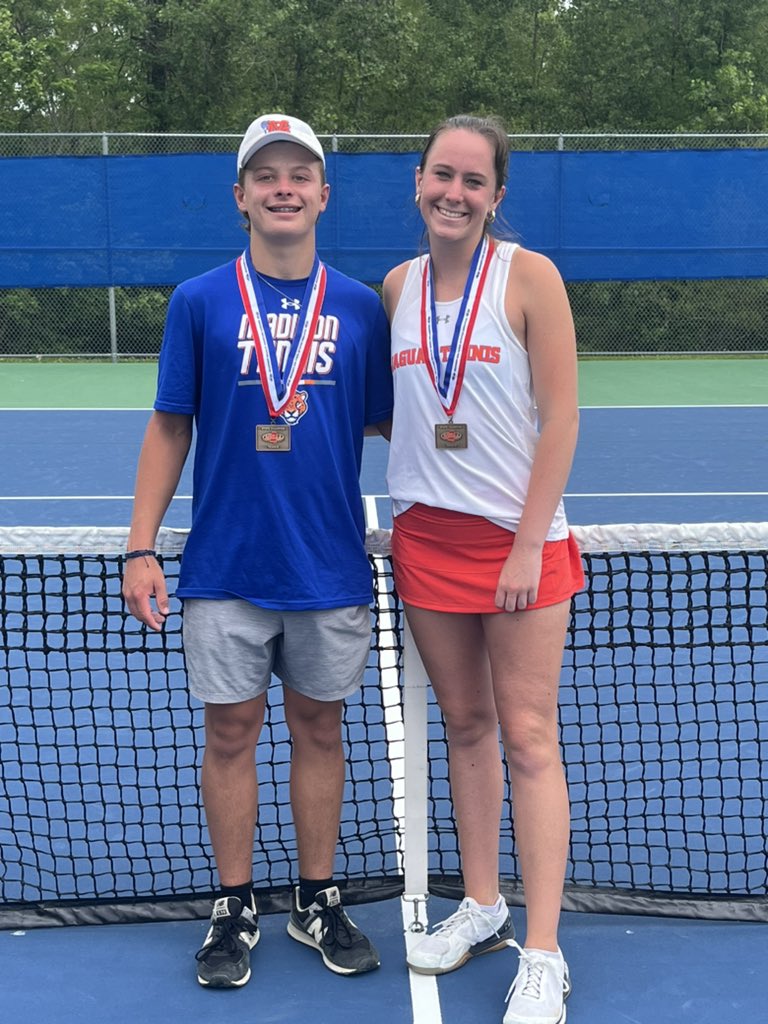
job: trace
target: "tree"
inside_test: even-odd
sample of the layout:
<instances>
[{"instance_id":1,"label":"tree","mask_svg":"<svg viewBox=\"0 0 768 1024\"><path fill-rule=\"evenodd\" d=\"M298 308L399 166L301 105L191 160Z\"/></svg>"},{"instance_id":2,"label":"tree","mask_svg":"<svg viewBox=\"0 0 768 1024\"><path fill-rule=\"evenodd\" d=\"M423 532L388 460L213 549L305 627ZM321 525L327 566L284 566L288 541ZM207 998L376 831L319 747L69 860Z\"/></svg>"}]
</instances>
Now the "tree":
<instances>
[{"instance_id":1,"label":"tree","mask_svg":"<svg viewBox=\"0 0 768 1024\"><path fill-rule=\"evenodd\" d=\"M763 130L768 126L768 0L493 0L284 0L279 5L270 0L70 0L65 8L50 0L0 0L0 123L5 130L238 132L258 110L288 110L308 119L319 132L422 133L451 113L495 112L516 132Z\"/></svg>"},{"instance_id":2,"label":"tree","mask_svg":"<svg viewBox=\"0 0 768 1024\"><path fill-rule=\"evenodd\" d=\"M684 131L693 129L762 130L768 125L764 112L764 98L768 88L766 0L625 0L574 0L559 14L563 29L562 45L552 72L559 84L563 131Z\"/></svg>"},{"instance_id":3,"label":"tree","mask_svg":"<svg viewBox=\"0 0 768 1024\"><path fill-rule=\"evenodd\" d=\"M0 59L3 63L3 89L12 95L12 101L5 109L4 123L8 130L83 131L114 129L116 122L122 130L143 126L140 73L135 42L144 24L144 5L130 0L72 0L65 8L51 0L16 0L13 4L0 4Z\"/></svg>"}]
</instances>

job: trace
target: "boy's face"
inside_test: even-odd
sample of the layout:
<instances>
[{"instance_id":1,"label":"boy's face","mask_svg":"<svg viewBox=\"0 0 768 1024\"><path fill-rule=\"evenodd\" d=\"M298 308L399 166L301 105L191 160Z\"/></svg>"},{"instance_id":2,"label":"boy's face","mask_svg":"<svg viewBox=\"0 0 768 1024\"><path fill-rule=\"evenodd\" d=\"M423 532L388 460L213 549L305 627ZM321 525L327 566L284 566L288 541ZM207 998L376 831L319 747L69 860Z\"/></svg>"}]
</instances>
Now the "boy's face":
<instances>
[{"instance_id":1,"label":"boy's face","mask_svg":"<svg viewBox=\"0 0 768 1024\"><path fill-rule=\"evenodd\" d=\"M323 164L303 147L293 142L281 141L267 144L250 159L242 176L243 185L235 184L234 195L239 211L248 217L251 230L268 239L301 238L314 232L317 220L327 206L331 186L323 182Z\"/></svg>"}]
</instances>

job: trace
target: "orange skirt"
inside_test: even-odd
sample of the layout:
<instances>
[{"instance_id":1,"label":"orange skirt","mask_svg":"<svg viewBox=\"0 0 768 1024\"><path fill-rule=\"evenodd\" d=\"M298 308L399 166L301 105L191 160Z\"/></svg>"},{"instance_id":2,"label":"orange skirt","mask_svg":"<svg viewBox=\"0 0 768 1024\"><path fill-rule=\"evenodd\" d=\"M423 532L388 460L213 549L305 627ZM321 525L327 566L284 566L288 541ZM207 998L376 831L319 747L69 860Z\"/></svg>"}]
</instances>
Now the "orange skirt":
<instances>
[{"instance_id":1,"label":"orange skirt","mask_svg":"<svg viewBox=\"0 0 768 1024\"><path fill-rule=\"evenodd\" d=\"M483 517L416 504L394 519L392 546L395 584L400 597L405 603L430 610L465 613L496 613L502 611L495 604L495 595L501 570L514 542L515 534ZM542 572L537 599L527 610L556 604L569 599L584 586L584 574L579 549L570 533L568 539L545 542L542 557Z\"/></svg>"}]
</instances>

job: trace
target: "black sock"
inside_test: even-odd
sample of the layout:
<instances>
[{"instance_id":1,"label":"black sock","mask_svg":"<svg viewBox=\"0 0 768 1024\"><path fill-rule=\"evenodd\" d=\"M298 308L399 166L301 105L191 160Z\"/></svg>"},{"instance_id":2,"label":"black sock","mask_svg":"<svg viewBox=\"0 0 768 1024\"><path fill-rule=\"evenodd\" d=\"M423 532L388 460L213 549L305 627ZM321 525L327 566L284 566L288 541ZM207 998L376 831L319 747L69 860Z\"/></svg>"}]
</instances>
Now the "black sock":
<instances>
[{"instance_id":1,"label":"black sock","mask_svg":"<svg viewBox=\"0 0 768 1024\"><path fill-rule=\"evenodd\" d=\"M310 904L314 902L316 894L321 891L330 887L334 884L332 878L315 880L309 880L299 876L299 900L301 907L306 909Z\"/></svg>"},{"instance_id":2,"label":"black sock","mask_svg":"<svg viewBox=\"0 0 768 1024\"><path fill-rule=\"evenodd\" d=\"M254 906L252 891L252 881L248 881L238 886L219 886L219 895L227 897L234 896L240 899L242 905L252 910Z\"/></svg>"}]
</instances>

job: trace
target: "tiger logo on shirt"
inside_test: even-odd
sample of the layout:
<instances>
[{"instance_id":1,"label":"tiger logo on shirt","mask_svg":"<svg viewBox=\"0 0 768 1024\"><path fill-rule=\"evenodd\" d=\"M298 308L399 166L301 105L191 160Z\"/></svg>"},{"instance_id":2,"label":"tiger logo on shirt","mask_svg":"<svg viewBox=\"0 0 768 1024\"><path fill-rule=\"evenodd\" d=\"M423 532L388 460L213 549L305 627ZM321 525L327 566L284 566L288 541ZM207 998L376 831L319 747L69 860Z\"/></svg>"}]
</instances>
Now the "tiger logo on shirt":
<instances>
[{"instance_id":1,"label":"tiger logo on shirt","mask_svg":"<svg viewBox=\"0 0 768 1024\"><path fill-rule=\"evenodd\" d=\"M287 424L292 426L299 422L308 409L308 391L297 391L290 400L281 414L283 419Z\"/></svg>"}]
</instances>

